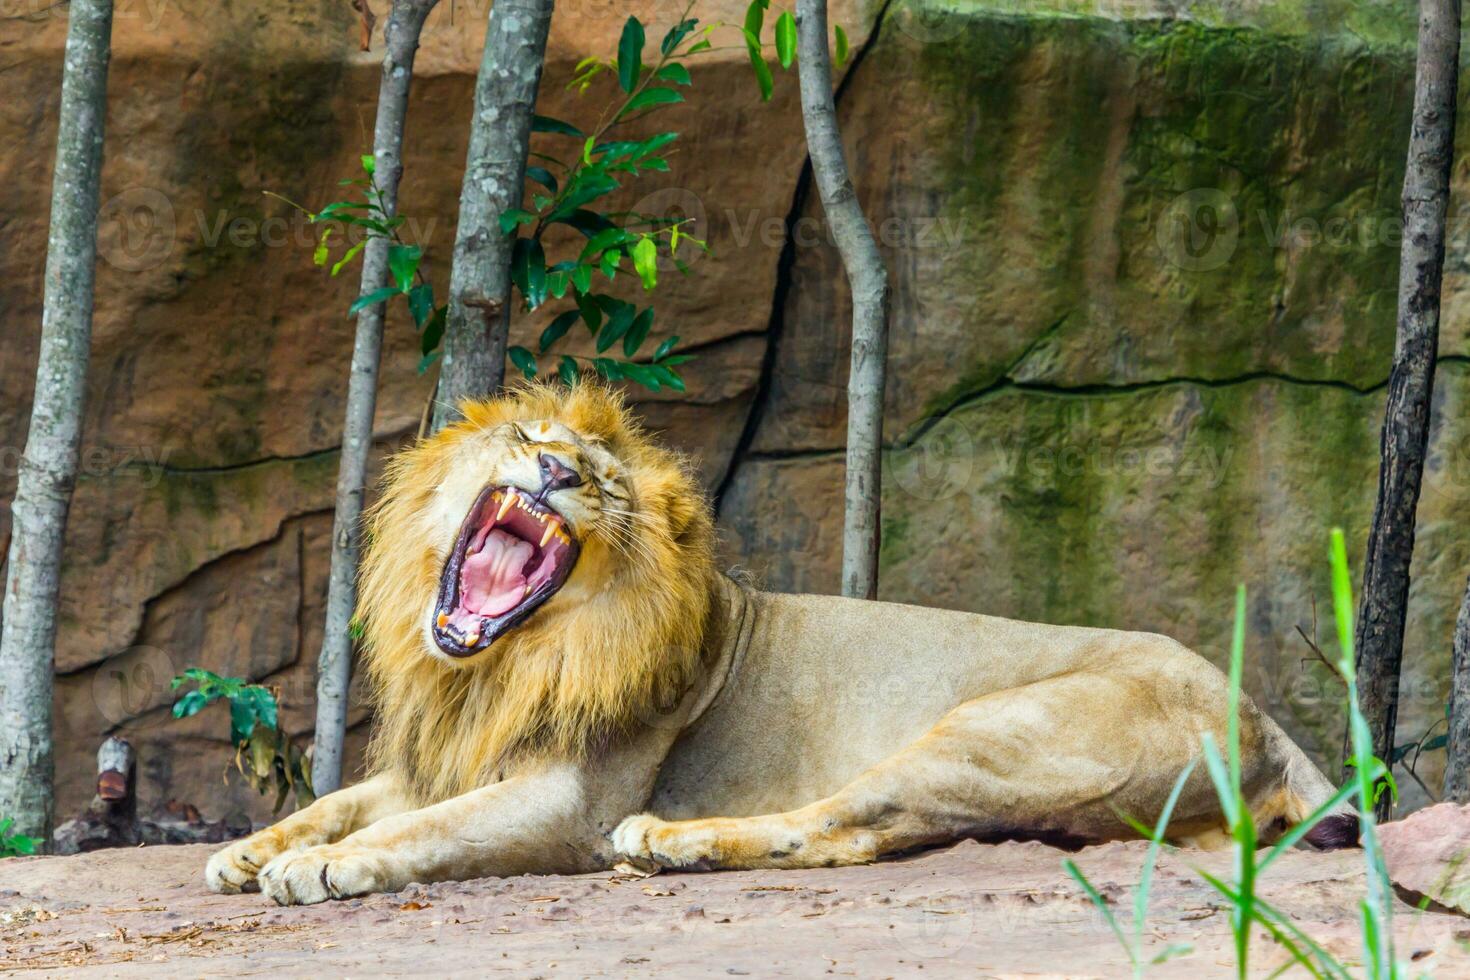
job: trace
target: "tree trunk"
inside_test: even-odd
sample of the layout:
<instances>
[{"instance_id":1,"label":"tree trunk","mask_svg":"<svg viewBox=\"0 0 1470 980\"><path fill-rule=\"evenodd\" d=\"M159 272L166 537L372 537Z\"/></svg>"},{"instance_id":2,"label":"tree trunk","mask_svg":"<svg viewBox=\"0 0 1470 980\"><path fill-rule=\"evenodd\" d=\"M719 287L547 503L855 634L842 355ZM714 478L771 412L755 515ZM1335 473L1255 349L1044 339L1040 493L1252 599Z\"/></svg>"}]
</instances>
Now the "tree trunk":
<instances>
[{"instance_id":1,"label":"tree trunk","mask_svg":"<svg viewBox=\"0 0 1470 980\"><path fill-rule=\"evenodd\" d=\"M1460 30L1459 0L1421 0L1414 106L1402 200L1404 232L1400 263L1396 346L1383 425L1378 493L1368 545L1356 639L1360 698L1379 759L1390 760L1393 746L1415 520L1427 443L1430 404L1437 351L1445 225L1453 151ZM1386 793L1379 805L1380 818L1387 818L1392 803Z\"/></svg>"},{"instance_id":2,"label":"tree trunk","mask_svg":"<svg viewBox=\"0 0 1470 980\"><path fill-rule=\"evenodd\" d=\"M340 788L352 661L351 620L355 606L360 544L360 525L368 462L372 450L377 381L386 304L375 304L359 311L348 389L336 499L324 636L318 664L317 711L312 767L313 790L318 797ZM414 61L422 28L437 0L394 0L385 31L385 50L374 137L375 179L381 192L383 209L390 215L396 213L396 199L402 171L403 133ZM360 292L364 296L387 285L389 242L375 237L365 246Z\"/></svg>"},{"instance_id":3,"label":"tree trunk","mask_svg":"<svg viewBox=\"0 0 1470 980\"><path fill-rule=\"evenodd\" d=\"M45 276L43 324L30 427L12 507L12 535L0 637L0 815L15 818L14 831L49 842L53 812L52 681L60 563L66 519L77 468L93 308L97 220L113 6L111 0L71 0L69 11Z\"/></svg>"},{"instance_id":4,"label":"tree trunk","mask_svg":"<svg viewBox=\"0 0 1470 980\"><path fill-rule=\"evenodd\" d=\"M853 313L849 386L842 590L845 596L876 598L880 523L882 431L890 290L885 267L851 181L836 117L828 43L827 6L825 0L798 0L796 7L801 103L809 154L826 216L843 263L852 295Z\"/></svg>"},{"instance_id":5,"label":"tree trunk","mask_svg":"<svg viewBox=\"0 0 1470 980\"><path fill-rule=\"evenodd\" d=\"M1457 618L1452 646L1452 673L1449 703L1449 725L1446 748L1446 769L1444 779L1444 799L1460 803L1470 803L1470 581L1467 581L1466 589Z\"/></svg>"},{"instance_id":6,"label":"tree trunk","mask_svg":"<svg viewBox=\"0 0 1470 980\"><path fill-rule=\"evenodd\" d=\"M531 129L554 0L497 0L491 8L476 93L451 272L444 349L431 431L436 431L460 417L460 401L487 396L501 386L510 314L510 265L513 236L501 232L498 222L502 211L521 205Z\"/></svg>"}]
</instances>

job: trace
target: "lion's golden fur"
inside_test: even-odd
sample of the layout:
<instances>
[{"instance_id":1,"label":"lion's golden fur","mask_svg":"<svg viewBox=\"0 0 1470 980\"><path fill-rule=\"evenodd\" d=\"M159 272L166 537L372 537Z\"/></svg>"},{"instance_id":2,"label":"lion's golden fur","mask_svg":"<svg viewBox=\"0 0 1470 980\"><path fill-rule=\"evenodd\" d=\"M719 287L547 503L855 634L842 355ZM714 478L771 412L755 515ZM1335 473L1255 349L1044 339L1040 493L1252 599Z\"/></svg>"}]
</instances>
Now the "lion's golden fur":
<instances>
[{"instance_id":1,"label":"lion's golden fur","mask_svg":"<svg viewBox=\"0 0 1470 980\"><path fill-rule=\"evenodd\" d=\"M379 500L370 513L359 603L375 716L368 768L400 772L421 802L439 801L485 784L520 753L574 754L618 730L646 709L680 695L697 664L711 596L713 530L708 507L684 459L656 446L633 419L618 396L586 382L572 389L536 384L466 407L464 419L397 455L388 466ZM433 527L435 489L458 467L484 467L487 483L495 481L495 460L485 458L480 437L507 422L558 421L585 438L603 440L620 463L636 517L604 514L584 527L573 527L583 551L567 585L521 625L466 662L452 664L430 654L424 623L446 555L426 542L443 540L442 530ZM565 596L576 583L577 601Z\"/></svg>"}]
</instances>

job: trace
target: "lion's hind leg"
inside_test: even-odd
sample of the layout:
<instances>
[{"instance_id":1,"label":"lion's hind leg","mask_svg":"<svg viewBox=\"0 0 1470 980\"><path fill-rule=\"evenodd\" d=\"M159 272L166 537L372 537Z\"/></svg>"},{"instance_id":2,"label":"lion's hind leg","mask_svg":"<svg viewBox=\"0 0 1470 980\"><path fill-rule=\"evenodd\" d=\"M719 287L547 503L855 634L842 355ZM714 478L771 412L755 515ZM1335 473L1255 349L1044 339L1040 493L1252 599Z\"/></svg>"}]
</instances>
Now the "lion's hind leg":
<instances>
[{"instance_id":1,"label":"lion's hind leg","mask_svg":"<svg viewBox=\"0 0 1470 980\"><path fill-rule=\"evenodd\" d=\"M1155 819L1178 773L1188 764L1191 738L1178 736L1166 714L1132 689L1139 682L1114 676L1068 675L985 696L960 705L915 743L870 769L831 796L790 812L751 817L664 821L646 814L624 819L611 838L617 852L672 868L727 869L815 867L869 862L885 854L972 837L1029 836L1092 840L1132 835L1118 811L1147 822ZM1208 784L1198 773L1177 812L1183 816L1205 817L1201 803ZM1142 707L1125 713L1108 707L1128 704Z\"/></svg>"}]
</instances>

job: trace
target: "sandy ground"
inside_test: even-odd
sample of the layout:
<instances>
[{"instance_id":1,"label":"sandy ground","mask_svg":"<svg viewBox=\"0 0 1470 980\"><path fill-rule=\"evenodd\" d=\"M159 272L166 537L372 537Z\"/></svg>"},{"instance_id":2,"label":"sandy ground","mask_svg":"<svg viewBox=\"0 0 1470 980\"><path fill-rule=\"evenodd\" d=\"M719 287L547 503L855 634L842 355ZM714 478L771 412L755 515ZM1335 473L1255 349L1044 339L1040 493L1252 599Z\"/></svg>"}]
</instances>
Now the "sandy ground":
<instances>
[{"instance_id":1,"label":"sandy ground","mask_svg":"<svg viewBox=\"0 0 1470 980\"><path fill-rule=\"evenodd\" d=\"M1115 977L1129 974L1128 956L1060 866L1064 853L1035 843L969 844L874 866L810 871L516 878L414 886L401 893L303 908L279 909L258 895L215 896L202 887L202 870L211 846L152 847L0 862L0 969L8 976L51 970L79 976L314 976L415 975L614 976L1019 976ZM1226 912L1194 867L1228 873L1229 855L1188 852L1165 856L1157 873L1146 944L1150 957L1172 944L1188 944L1193 950L1151 970L1150 976L1196 977L1232 974ZM1263 895L1336 955L1352 960L1358 948L1354 907L1365 886L1358 851L1327 854L1291 853L1275 864L1262 884ZM1400 957L1440 977L1470 976L1470 920L1399 905L1396 928ZM1142 844L1112 844L1084 850L1074 857L1124 918L1142 856ZM1263 974L1284 956L1265 938L1257 945Z\"/></svg>"}]
</instances>

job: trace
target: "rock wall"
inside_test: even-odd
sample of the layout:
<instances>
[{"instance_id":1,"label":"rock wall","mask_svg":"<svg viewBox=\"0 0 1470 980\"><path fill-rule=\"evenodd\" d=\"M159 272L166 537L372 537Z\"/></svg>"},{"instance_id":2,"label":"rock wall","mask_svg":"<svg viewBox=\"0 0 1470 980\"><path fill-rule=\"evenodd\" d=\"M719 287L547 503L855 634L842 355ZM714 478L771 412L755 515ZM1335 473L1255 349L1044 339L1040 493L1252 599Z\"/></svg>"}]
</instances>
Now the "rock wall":
<instances>
[{"instance_id":1,"label":"rock wall","mask_svg":"<svg viewBox=\"0 0 1470 980\"><path fill-rule=\"evenodd\" d=\"M1411 95L1413 18L1368 1L1207 4L894 0L833 5L858 54L840 85L839 106L858 186L896 279L881 586L885 598L1032 618L1164 630L1219 659L1236 581L1251 588L1249 688L1318 758L1334 759L1342 719L1326 668L1303 663L1316 599L1327 635L1326 530L1341 524L1360 554L1375 485L1377 432L1393 339L1397 203ZM229 756L222 708L183 722L168 718L168 677L192 664L281 686L289 728L310 731L350 323L342 314L356 286L310 266L310 230L268 190L313 205L329 199L370 140L382 32L362 54L352 10L336 0L134 0L117 7L96 324L82 471L69 529L57 667L58 805L72 811L90 794L91 752L107 732L132 737L144 762L144 799L188 798L210 811L269 808L219 776ZM739 50L698 63L691 100L662 123L684 134L672 173L640 180L628 204L698 217L715 252L660 289L659 324L695 351L688 398L631 392L649 423L697 457L720 514L727 556L778 589L837 589L847 293L805 166L794 77L779 73L773 104L761 105ZM0 302L9 323L0 359L0 500L12 493L34 375L64 12L40 3L1 30ZM1466 246L1460 225L1450 250L1431 471L1421 512L1401 730L1415 735L1442 714L1450 626L1470 559L1470 436L1459 408L1467 389ZM403 205L440 289L444 287L486 0L445 1L428 23L410 113ZM684 5L585 0L558 6L540 111L576 120L593 117L607 94L563 88L581 56L611 52L629 7L660 31ZM384 453L413 436L432 382L416 373L416 339L405 316L389 320L376 431ZM741 3L700 3L701 18L739 22Z\"/></svg>"}]
</instances>

